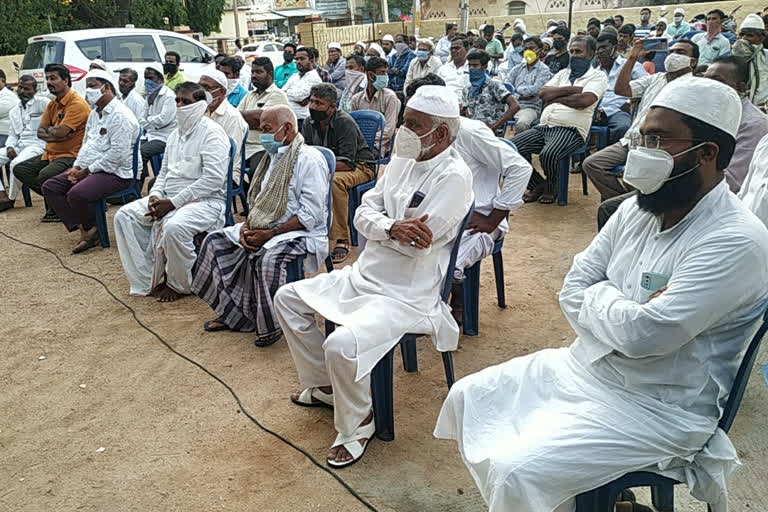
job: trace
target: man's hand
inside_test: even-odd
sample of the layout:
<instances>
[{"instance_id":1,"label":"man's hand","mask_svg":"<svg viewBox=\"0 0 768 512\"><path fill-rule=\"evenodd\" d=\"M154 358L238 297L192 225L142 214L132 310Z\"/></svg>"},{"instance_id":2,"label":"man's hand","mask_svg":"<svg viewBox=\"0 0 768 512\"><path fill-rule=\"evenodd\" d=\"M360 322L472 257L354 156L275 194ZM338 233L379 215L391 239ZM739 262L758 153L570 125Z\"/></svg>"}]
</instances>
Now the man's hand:
<instances>
[{"instance_id":1,"label":"man's hand","mask_svg":"<svg viewBox=\"0 0 768 512\"><path fill-rule=\"evenodd\" d=\"M662 293L666 291L668 286L664 286L660 288L650 296L647 302L649 302L654 299L662 295Z\"/></svg>"},{"instance_id":2,"label":"man's hand","mask_svg":"<svg viewBox=\"0 0 768 512\"><path fill-rule=\"evenodd\" d=\"M76 184L81 181L88 176L88 172L86 169L82 169L78 167L74 167L67 170L66 173L69 183Z\"/></svg>"},{"instance_id":3,"label":"man's hand","mask_svg":"<svg viewBox=\"0 0 768 512\"><path fill-rule=\"evenodd\" d=\"M478 212L474 212L468 223L467 229L471 229L470 235L477 233L491 233L498 227L498 223L495 223L490 217Z\"/></svg>"},{"instance_id":4,"label":"man's hand","mask_svg":"<svg viewBox=\"0 0 768 512\"><path fill-rule=\"evenodd\" d=\"M495 123L486 123L486 124L491 130L495 132L496 130L500 128L499 123L497 122Z\"/></svg>"},{"instance_id":5,"label":"man's hand","mask_svg":"<svg viewBox=\"0 0 768 512\"><path fill-rule=\"evenodd\" d=\"M646 38L635 38L632 48L628 57L630 59L638 60L643 57L646 52L643 48L643 40Z\"/></svg>"},{"instance_id":6,"label":"man's hand","mask_svg":"<svg viewBox=\"0 0 768 512\"><path fill-rule=\"evenodd\" d=\"M392 226L390 230L391 237L403 244L411 246L420 249L425 249L431 246L432 240L432 232L425 223L429 216L425 214L420 218L416 218L400 221L396 221Z\"/></svg>"},{"instance_id":7,"label":"man's hand","mask_svg":"<svg viewBox=\"0 0 768 512\"><path fill-rule=\"evenodd\" d=\"M249 246L261 248L265 244L274 236L274 231L270 229L259 229L255 230L250 230L246 235L246 241Z\"/></svg>"},{"instance_id":8,"label":"man's hand","mask_svg":"<svg viewBox=\"0 0 768 512\"><path fill-rule=\"evenodd\" d=\"M311 97L307 97L307 98L303 100L300 102L299 103L300 106L306 106L309 104L310 98Z\"/></svg>"},{"instance_id":9,"label":"man's hand","mask_svg":"<svg viewBox=\"0 0 768 512\"><path fill-rule=\"evenodd\" d=\"M18 155L14 148L9 147L8 149L7 147L7 157L11 160L15 159Z\"/></svg>"},{"instance_id":10,"label":"man's hand","mask_svg":"<svg viewBox=\"0 0 768 512\"><path fill-rule=\"evenodd\" d=\"M247 239L249 235L256 230L248 230L243 226L240 232L240 239L239 241L241 246L248 251L253 252L259 251L260 247L250 245Z\"/></svg>"},{"instance_id":11,"label":"man's hand","mask_svg":"<svg viewBox=\"0 0 768 512\"><path fill-rule=\"evenodd\" d=\"M152 217L154 221L162 220L161 219L176 207L172 203L169 199L159 199L155 196L151 196L148 202L149 212L144 215Z\"/></svg>"}]
</instances>

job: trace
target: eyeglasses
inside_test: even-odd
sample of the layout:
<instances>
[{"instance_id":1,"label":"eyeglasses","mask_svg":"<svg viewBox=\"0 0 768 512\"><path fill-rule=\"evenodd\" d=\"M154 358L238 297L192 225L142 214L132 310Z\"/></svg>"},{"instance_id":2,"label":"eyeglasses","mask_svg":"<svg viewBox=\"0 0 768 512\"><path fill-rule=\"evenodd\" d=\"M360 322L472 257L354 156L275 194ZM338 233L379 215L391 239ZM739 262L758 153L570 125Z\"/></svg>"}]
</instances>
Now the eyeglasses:
<instances>
[{"instance_id":1,"label":"eyeglasses","mask_svg":"<svg viewBox=\"0 0 768 512\"><path fill-rule=\"evenodd\" d=\"M704 142L700 139L678 138L662 137L658 135L649 135L635 134L630 139L630 149L634 149L640 147L644 147L650 149L658 149L667 141L677 141L700 142Z\"/></svg>"}]
</instances>

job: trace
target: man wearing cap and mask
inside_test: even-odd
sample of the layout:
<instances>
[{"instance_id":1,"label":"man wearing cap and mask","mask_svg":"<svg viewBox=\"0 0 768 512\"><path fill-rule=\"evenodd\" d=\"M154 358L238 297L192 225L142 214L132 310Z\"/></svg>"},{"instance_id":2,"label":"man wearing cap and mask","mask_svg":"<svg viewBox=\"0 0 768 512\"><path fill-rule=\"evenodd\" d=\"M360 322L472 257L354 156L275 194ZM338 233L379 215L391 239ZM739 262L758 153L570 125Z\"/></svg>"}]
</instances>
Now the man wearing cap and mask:
<instances>
[{"instance_id":1,"label":"man wearing cap and mask","mask_svg":"<svg viewBox=\"0 0 768 512\"><path fill-rule=\"evenodd\" d=\"M732 48L733 55L746 63L749 68L749 79L746 93L751 102L765 111L768 100L768 58L764 49L765 36L766 32L764 23L761 17L755 14L747 15L739 28L739 39L733 43Z\"/></svg>"},{"instance_id":2,"label":"man wearing cap and mask","mask_svg":"<svg viewBox=\"0 0 768 512\"><path fill-rule=\"evenodd\" d=\"M548 66L537 57L542 48L542 41L535 36L526 40L524 44L525 50L523 54L524 62L510 69L504 82L514 88L514 96L521 108L514 116L515 121L514 130L515 135L522 133L530 128L532 123L539 117L542 107L542 102L539 96L539 90L552 78L552 74Z\"/></svg>"},{"instance_id":3,"label":"man wearing cap and mask","mask_svg":"<svg viewBox=\"0 0 768 512\"><path fill-rule=\"evenodd\" d=\"M340 97L346 86L346 59L341 56L342 49L340 43L336 42L332 42L328 44L327 51L328 55L326 63L323 68L328 74L330 83L336 87Z\"/></svg>"},{"instance_id":4,"label":"man wearing cap and mask","mask_svg":"<svg viewBox=\"0 0 768 512\"><path fill-rule=\"evenodd\" d=\"M168 51L164 57L164 63L162 67L164 74L165 85L173 91L175 91L178 85L186 81L186 79L180 70L180 63L181 57L176 51Z\"/></svg>"},{"instance_id":5,"label":"man wearing cap and mask","mask_svg":"<svg viewBox=\"0 0 768 512\"><path fill-rule=\"evenodd\" d=\"M241 175L241 166L242 160L241 155L242 145L248 126L240 112L227 101L227 79L223 73L211 67L203 72L198 84L210 95L208 107L205 113L205 117L209 118L221 126L226 134L234 140L236 150L233 165L233 188L239 186Z\"/></svg>"},{"instance_id":6,"label":"man wearing cap and mask","mask_svg":"<svg viewBox=\"0 0 768 512\"><path fill-rule=\"evenodd\" d=\"M726 54L732 49L729 41L722 33L722 25L726 18L725 13L719 9L714 9L707 13L707 25L706 33L702 33L694 35L691 40L699 46L700 55L699 62L699 66L708 66L715 58Z\"/></svg>"},{"instance_id":7,"label":"man wearing cap and mask","mask_svg":"<svg viewBox=\"0 0 768 512\"><path fill-rule=\"evenodd\" d=\"M92 203L105 196L124 189L130 184L133 177L132 154L139 131L139 123L128 107L116 98L117 89L112 73L99 69L92 69L85 77L85 99L93 109L87 121L83 143L71 168L45 182L42 189L47 204L53 209L69 232L80 230L80 239L73 251L75 255L99 244Z\"/></svg>"},{"instance_id":8,"label":"man wearing cap and mask","mask_svg":"<svg viewBox=\"0 0 768 512\"><path fill-rule=\"evenodd\" d=\"M416 57L410 63L404 84L404 91L412 81L423 77L431 73L437 73L442 66L439 56L433 55L434 44L428 39L417 39Z\"/></svg>"},{"instance_id":9,"label":"man wearing cap and mask","mask_svg":"<svg viewBox=\"0 0 768 512\"><path fill-rule=\"evenodd\" d=\"M544 350L497 365L460 380L451 389L438 419L435 436L458 440L459 450L492 512L511 510L518 512L573 511L575 496L629 472L650 470L686 483L694 497L709 504L713 512L727 511L726 481L738 464L736 450L718 423L748 342L759 326L768 303L768 231L729 190L723 174L733 150L741 111L738 95L728 86L703 78L685 77L671 83L656 97L631 150L625 176L641 193L625 202L587 248L575 257L559 295L561 310L578 336L570 347ZM615 510L634 510L632 504L621 503Z\"/></svg>"},{"instance_id":10,"label":"man wearing cap and mask","mask_svg":"<svg viewBox=\"0 0 768 512\"><path fill-rule=\"evenodd\" d=\"M295 114L286 104L264 108L260 118L261 141L268 154L255 168L248 196L249 212L246 221L209 234L203 242L193 270L192 291L212 307L218 316L203 325L206 331L230 330L244 332L256 332L256 346L267 346L277 341L283 335L274 314L273 297L278 288L286 282L286 266L298 257L310 254L305 263L308 272L317 272L328 253L327 206L329 171L325 158L318 150L306 144L301 134L297 133Z\"/></svg>"},{"instance_id":11,"label":"man wearing cap and mask","mask_svg":"<svg viewBox=\"0 0 768 512\"><path fill-rule=\"evenodd\" d=\"M381 47L385 53L383 57L389 61L396 53L394 48L395 42L394 37L390 34L385 34L381 40Z\"/></svg>"},{"instance_id":12,"label":"man wearing cap and mask","mask_svg":"<svg viewBox=\"0 0 768 512\"><path fill-rule=\"evenodd\" d=\"M193 238L200 233L213 231L224 226L226 202L226 183L230 144L228 136L220 126L205 116L208 106L205 90L196 83L186 82L177 86L176 97L178 128L173 131L168 139L162 166L148 197L138 199L120 208L114 217L114 228L121 261L133 295L154 296L161 302L172 302L191 292L191 270L196 258Z\"/></svg>"},{"instance_id":13,"label":"man wearing cap and mask","mask_svg":"<svg viewBox=\"0 0 768 512\"><path fill-rule=\"evenodd\" d=\"M216 65L216 69L222 73L226 79L227 83L226 88L228 102L234 107L238 107L242 100L248 92L242 84L240 78L241 71L243 67L243 63L240 59L233 57L226 57Z\"/></svg>"},{"instance_id":14,"label":"man wearing cap and mask","mask_svg":"<svg viewBox=\"0 0 768 512\"><path fill-rule=\"evenodd\" d=\"M691 30L691 25L684 20L685 16L685 10L682 8L675 8L673 15L673 23L667 26L666 33L676 39L676 38L682 37L686 33Z\"/></svg>"},{"instance_id":15,"label":"man wearing cap and mask","mask_svg":"<svg viewBox=\"0 0 768 512\"><path fill-rule=\"evenodd\" d=\"M386 119L381 141L381 155L388 155L397 124L398 115L401 109L400 101L392 90L388 88L387 62L383 59L378 57L371 57L366 64L366 87L364 91L358 93L350 101L350 110L373 110L381 113Z\"/></svg>"},{"instance_id":16,"label":"man wearing cap and mask","mask_svg":"<svg viewBox=\"0 0 768 512\"><path fill-rule=\"evenodd\" d=\"M302 392L291 395L292 402L305 406L333 406L336 437L326 463L335 468L348 466L361 458L376 429L372 411L370 374L376 363L392 349L406 332L429 334L439 351L455 351L458 341L458 327L440 293L457 231L473 200L471 172L452 145L459 130L459 109L455 96L438 86L423 86L410 99L404 115L404 122L396 136L394 156L385 173L380 176L374 189L366 193L355 217L355 225L368 242L354 265L283 286L275 296L275 309L298 372ZM316 324L315 312L339 326L326 339Z\"/></svg>"},{"instance_id":17,"label":"man wearing cap and mask","mask_svg":"<svg viewBox=\"0 0 768 512\"><path fill-rule=\"evenodd\" d=\"M146 138L142 140L140 149L143 163L142 182L148 175L148 163L153 156L164 153L167 139L177 127L175 93L164 84L164 77L161 65L154 63L148 63L144 71L146 98L147 106L142 117L139 121L141 126L146 132ZM153 169L155 175L159 174L160 169Z\"/></svg>"}]
</instances>

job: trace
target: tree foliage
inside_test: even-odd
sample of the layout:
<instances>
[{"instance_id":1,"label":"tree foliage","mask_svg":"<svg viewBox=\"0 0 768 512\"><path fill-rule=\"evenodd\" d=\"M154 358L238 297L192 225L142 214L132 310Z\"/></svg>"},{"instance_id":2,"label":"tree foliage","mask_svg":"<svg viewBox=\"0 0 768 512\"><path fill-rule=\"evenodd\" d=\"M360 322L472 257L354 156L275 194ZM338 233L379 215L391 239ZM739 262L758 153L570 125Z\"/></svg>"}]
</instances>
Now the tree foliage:
<instances>
[{"instance_id":1,"label":"tree foliage","mask_svg":"<svg viewBox=\"0 0 768 512\"><path fill-rule=\"evenodd\" d=\"M187 0L187 5L188 23L191 30L195 32L200 32L207 36L212 32L217 32L220 27L220 23L226 0Z\"/></svg>"}]
</instances>

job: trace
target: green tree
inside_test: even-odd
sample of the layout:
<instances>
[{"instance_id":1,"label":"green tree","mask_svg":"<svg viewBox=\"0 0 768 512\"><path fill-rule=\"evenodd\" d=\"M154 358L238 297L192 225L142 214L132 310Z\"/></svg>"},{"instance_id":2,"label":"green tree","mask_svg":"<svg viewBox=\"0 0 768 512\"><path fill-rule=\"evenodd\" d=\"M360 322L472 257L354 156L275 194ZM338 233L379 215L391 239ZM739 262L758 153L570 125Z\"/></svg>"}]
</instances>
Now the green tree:
<instances>
[{"instance_id":1,"label":"green tree","mask_svg":"<svg viewBox=\"0 0 768 512\"><path fill-rule=\"evenodd\" d=\"M212 32L217 32L220 28L220 24L224 9L226 0L187 0L187 6L188 24L191 30L195 32L200 32L208 36Z\"/></svg>"},{"instance_id":2,"label":"green tree","mask_svg":"<svg viewBox=\"0 0 768 512\"><path fill-rule=\"evenodd\" d=\"M49 15L53 31L64 30L68 28L71 22L69 14L69 6L60 0L0 0L0 55L9 55L25 53L27 45L27 39L33 36L50 32L48 19Z\"/></svg>"}]
</instances>

